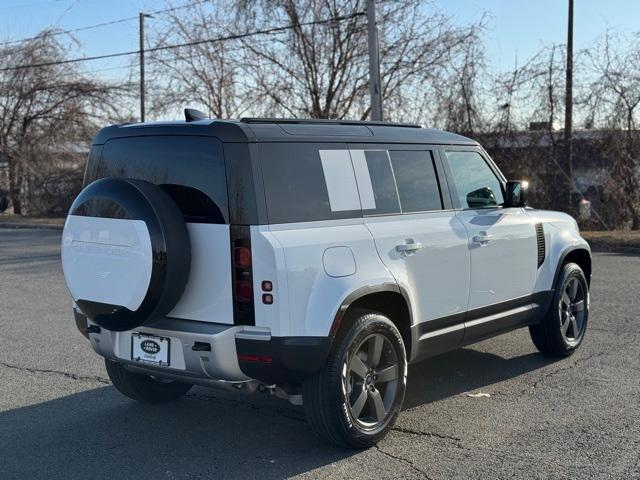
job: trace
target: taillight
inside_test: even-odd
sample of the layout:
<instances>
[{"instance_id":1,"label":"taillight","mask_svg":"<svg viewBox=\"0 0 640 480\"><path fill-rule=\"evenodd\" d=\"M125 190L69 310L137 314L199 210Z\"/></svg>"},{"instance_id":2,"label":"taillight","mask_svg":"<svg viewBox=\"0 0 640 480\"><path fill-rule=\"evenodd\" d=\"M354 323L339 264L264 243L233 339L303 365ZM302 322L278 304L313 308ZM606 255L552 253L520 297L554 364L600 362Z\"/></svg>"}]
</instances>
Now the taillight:
<instances>
[{"instance_id":1,"label":"taillight","mask_svg":"<svg viewBox=\"0 0 640 480\"><path fill-rule=\"evenodd\" d=\"M236 281L235 286L235 297L237 301L242 302L253 302L253 292L252 283L245 281Z\"/></svg>"},{"instance_id":2,"label":"taillight","mask_svg":"<svg viewBox=\"0 0 640 480\"><path fill-rule=\"evenodd\" d=\"M234 320L234 324L239 325L255 325L254 301L253 294L252 262L251 241L250 226L231 225L230 229L233 296Z\"/></svg>"},{"instance_id":3,"label":"taillight","mask_svg":"<svg viewBox=\"0 0 640 480\"><path fill-rule=\"evenodd\" d=\"M242 247L234 247L234 263L236 267L245 268L251 268L251 250L247 247L240 246Z\"/></svg>"}]
</instances>

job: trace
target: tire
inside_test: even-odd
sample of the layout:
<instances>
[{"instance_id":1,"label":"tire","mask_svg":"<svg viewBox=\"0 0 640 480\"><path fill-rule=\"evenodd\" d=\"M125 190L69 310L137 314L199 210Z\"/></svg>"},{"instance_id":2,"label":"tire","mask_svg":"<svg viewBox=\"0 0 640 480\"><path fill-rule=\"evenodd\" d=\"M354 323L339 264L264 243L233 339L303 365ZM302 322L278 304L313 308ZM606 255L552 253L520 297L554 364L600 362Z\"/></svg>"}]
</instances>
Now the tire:
<instances>
[{"instance_id":1,"label":"tire","mask_svg":"<svg viewBox=\"0 0 640 480\"><path fill-rule=\"evenodd\" d=\"M325 442L335 445L354 448L368 448L379 442L393 426L401 409L406 388L407 361L405 348L400 332L388 318L376 312L361 312L349 328L339 333L324 368L303 382L303 403L307 419L313 431ZM375 362L376 351L381 352Z\"/></svg>"},{"instance_id":2,"label":"tire","mask_svg":"<svg viewBox=\"0 0 640 480\"><path fill-rule=\"evenodd\" d=\"M169 402L178 399L188 392L192 386L191 384L172 381L164 381L156 380L150 376L131 372L127 370L120 364L111 360L105 359L105 364L108 375L114 385L120 393L132 399L140 402L153 404Z\"/></svg>"},{"instance_id":3,"label":"tire","mask_svg":"<svg viewBox=\"0 0 640 480\"><path fill-rule=\"evenodd\" d=\"M589 287L585 276L581 268L576 263L568 263L563 266L556 285L551 304L547 313L540 323L529 327L532 340L538 350L546 356L557 357L565 357L574 353L583 342L588 322L589 312Z\"/></svg>"}]
</instances>

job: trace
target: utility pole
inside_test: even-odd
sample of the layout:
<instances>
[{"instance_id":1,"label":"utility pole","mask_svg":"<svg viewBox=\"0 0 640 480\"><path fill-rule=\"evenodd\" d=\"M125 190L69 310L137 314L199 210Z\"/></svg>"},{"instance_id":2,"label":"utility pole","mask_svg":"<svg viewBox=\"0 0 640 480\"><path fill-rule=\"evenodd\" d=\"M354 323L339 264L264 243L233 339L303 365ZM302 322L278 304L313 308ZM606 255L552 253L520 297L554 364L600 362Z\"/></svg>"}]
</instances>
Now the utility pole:
<instances>
[{"instance_id":1,"label":"utility pole","mask_svg":"<svg viewBox=\"0 0 640 480\"><path fill-rule=\"evenodd\" d=\"M379 59L379 51L378 34L376 22L375 4L375 0L366 0L366 9L368 25L368 41L369 63L369 81L370 103L371 114L370 117L372 121L383 121L382 101Z\"/></svg>"},{"instance_id":2,"label":"utility pole","mask_svg":"<svg viewBox=\"0 0 640 480\"><path fill-rule=\"evenodd\" d=\"M574 13L574 0L568 0L568 21L567 42L566 77L565 110L564 144L565 150L565 160L569 182L569 213L573 208L572 200L573 186L573 167L572 163L573 149L572 126L573 93L573 35Z\"/></svg>"},{"instance_id":3,"label":"utility pole","mask_svg":"<svg viewBox=\"0 0 640 480\"><path fill-rule=\"evenodd\" d=\"M144 47L144 21L145 17L152 18L150 15L140 12L139 15L139 51L140 73L140 121L145 123L145 70Z\"/></svg>"}]
</instances>

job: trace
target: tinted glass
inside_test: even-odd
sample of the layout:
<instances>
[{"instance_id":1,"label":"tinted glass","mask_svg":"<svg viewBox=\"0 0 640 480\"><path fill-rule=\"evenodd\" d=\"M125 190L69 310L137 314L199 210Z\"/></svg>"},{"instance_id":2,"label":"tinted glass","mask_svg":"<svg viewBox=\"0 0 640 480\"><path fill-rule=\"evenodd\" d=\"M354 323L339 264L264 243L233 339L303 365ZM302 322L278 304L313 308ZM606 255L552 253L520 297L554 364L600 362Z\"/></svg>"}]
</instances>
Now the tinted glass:
<instances>
[{"instance_id":1,"label":"tinted glass","mask_svg":"<svg viewBox=\"0 0 640 480\"><path fill-rule=\"evenodd\" d=\"M501 183L480 154L476 152L464 151L447 151L446 155L449 167L453 177L453 182L460 204L460 208L478 208L493 207L504 203Z\"/></svg>"},{"instance_id":2,"label":"tinted glass","mask_svg":"<svg viewBox=\"0 0 640 480\"><path fill-rule=\"evenodd\" d=\"M374 196L376 209L365 210L365 214L370 215L375 215L396 213L400 213L400 208L398 195L389 158L387 151L365 151L365 156Z\"/></svg>"},{"instance_id":3,"label":"tinted glass","mask_svg":"<svg viewBox=\"0 0 640 480\"><path fill-rule=\"evenodd\" d=\"M114 177L144 180L164 188L172 197L185 216L186 221L218 223L228 222L228 203L224 157L221 143L214 138L189 136L146 136L115 139L107 141L103 148L100 158L90 158L87 168L85 179L86 184L101 178Z\"/></svg>"},{"instance_id":4,"label":"tinted glass","mask_svg":"<svg viewBox=\"0 0 640 480\"><path fill-rule=\"evenodd\" d=\"M397 186L401 207L403 213L419 212L442 209L442 203L435 169L430 151L390 151L389 153Z\"/></svg>"},{"instance_id":5,"label":"tinted glass","mask_svg":"<svg viewBox=\"0 0 640 480\"><path fill-rule=\"evenodd\" d=\"M270 224L351 218L361 216L354 177L349 183L354 186L352 192L339 191L339 185L343 184L342 179L332 179L338 187L333 193L334 204L332 208L320 154L320 150L345 152L341 155L328 155L331 160L350 162L345 146L318 144L274 143L260 145L260 154L269 222ZM355 198L357 209L344 210L344 205L353 203L344 201L343 194L348 198ZM327 163L325 167L336 171L333 167L340 168L334 163L332 168ZM353 169L349 168L349 173L353 176Z\"/></svg>"}]
</instances>

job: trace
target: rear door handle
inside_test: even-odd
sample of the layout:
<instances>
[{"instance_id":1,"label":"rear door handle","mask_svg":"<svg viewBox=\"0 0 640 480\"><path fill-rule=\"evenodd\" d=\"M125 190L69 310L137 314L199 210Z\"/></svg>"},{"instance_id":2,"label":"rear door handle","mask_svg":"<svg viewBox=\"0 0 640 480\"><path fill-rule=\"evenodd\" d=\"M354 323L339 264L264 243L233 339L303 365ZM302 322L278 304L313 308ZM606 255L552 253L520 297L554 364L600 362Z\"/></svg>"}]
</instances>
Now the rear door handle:
<instances>
[{"instance_id":1,"label":"rear door handle","mask_svg":"<svg viewBox=\"0 0 640 480\"><path fill-rule=\"evenodd\" d=\"M493 235L491 235L486 232L482 231L483 232L478 232L480 233L472 238L473 242L476 243L483 245L487 243L493 239Z\"/></svg>"},{"instance_id":2,"label":"rear door handle","mask_svg":"<svg viewBox=\"0 0 640 480\"><path fill-rule=\"evenodd\" d=\"M407 239L404 243L398 244L395 248L398 252L402 253L409 254L413 253L423 248L422 243L416 242L412 239Z\"/></svg>"}]
</instances>

